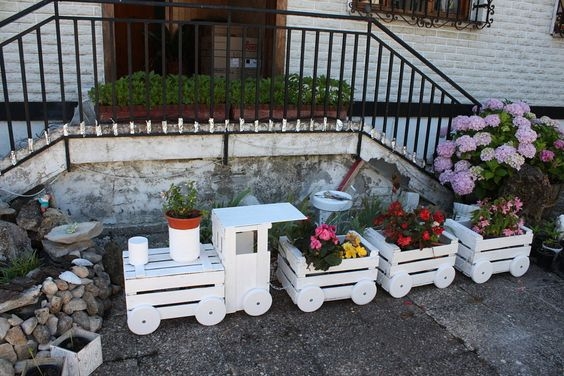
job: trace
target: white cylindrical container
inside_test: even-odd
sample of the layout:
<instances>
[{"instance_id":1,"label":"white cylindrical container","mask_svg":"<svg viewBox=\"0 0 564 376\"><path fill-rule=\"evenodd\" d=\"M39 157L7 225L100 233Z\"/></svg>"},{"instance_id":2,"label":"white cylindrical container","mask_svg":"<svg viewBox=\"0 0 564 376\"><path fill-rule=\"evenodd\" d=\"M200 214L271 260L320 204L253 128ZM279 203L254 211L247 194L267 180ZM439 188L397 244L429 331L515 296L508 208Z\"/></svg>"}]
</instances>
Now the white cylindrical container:
<instances>
[{"instance_id":1,"label":"white cylindrical container","mask_svg":"<svg viewBox=\"0 0 564 376\"><path fill-rule=\"evenodd\" d=\"M188 263L196 260L200 254L200 228L199 226L195 228L186 230L180 230L169 227L169 243L170 255L173 260L180 263Z\"/></svg>"},{"instance_id":2,"label":"white cylindrical container","mask_svg":"<svg viewBox=\"0 0 564 376\"><path fill-rule=\"evenodd\" d=\"M148 264L148 239L140 236L129 238L128 243L129 259L129 263L134 266Z\"/></svg>"}]
</instances>

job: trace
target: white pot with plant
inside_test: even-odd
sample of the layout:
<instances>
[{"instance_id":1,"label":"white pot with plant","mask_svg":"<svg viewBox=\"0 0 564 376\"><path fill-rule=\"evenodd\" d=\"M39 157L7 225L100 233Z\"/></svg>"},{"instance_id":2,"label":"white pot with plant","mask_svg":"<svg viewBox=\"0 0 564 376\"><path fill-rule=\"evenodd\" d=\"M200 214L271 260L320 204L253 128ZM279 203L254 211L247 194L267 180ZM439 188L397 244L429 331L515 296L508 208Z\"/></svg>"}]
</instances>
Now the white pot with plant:
<instances>
[{"instance_id":1,"label":"white pot with plant","mask_svg":"<svg viewBox=\"0 0 564 376\"><path fill-rule=\"evenodd\" d=\"M169 245L170 255L173 260L180 263L187 263L196 260L200 254L200 224L203 212L195 207L197 199L197 190L193 181L190 181L179 185L172 183L168 190L160 193L164 201L163 210L168 223L169 235Z\"/></svg>"}]
</instances>

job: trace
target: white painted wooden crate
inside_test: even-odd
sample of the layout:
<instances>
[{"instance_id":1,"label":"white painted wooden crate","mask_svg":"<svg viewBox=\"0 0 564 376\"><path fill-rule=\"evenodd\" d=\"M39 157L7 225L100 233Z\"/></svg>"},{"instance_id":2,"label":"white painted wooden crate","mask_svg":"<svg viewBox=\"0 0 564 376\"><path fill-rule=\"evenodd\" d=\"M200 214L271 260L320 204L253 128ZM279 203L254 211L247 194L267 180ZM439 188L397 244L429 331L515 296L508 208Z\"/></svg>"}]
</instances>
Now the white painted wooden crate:
<instances>
[{"instance_id":1,"label":"white painted wooden crate","mask_svg":"<svg viewBox=\"0 0 564 376\"><path fill-rule=\"evenodd\" d=\"M151 333L158 328L162 319L191 316L196 316L197 321L204 325L214 325L223 320L226 312L224 296L224 281L225 277L224 268L213 246L209 244L202 244L200 258L190 263L178 263L172 260L168 248L149 249L149 260L147 264L135 267L129 264L129 256L128 251L123 251L123 262L128 325L131 331L140 335Z\"/></svg>"},{"instance_id":2,"label":"white painted wooden crate","mask_svg":"<svg viewBox=\"0 0 564 376\"><path fill-rule=\"evenodd\" d=\"M529 257L533 237L533 233L531 229L524 227L522 229L526 232L522 235L485 239L479 234L470 229L470 222L458 222L448 218L445 224L449 231L453 232L459 239L457 258L455 267L469 277L476 283L483 283L490 279L492 274L509 271L514 277L519 277L525 274L528 269L530 264Z\"/></svg>"},{"instance_id":3,"label":"white painted wooden crate","mask_svg":"<svg viewBox=\"0 0 564 376\"><path fill-rule=\"evenodd\" d=\"M330 267L327 271L315 270L312 266L308 267L306 260L301 251L290 243L287 237L283 236L279 240L280 245L278 259L277 277L293 301L303 312L312 312L320 308L324 301L344 299L351 298L355 303L360 305L370 303L374 298L377 290L375 282L378 271L377 267L379 262L378 249L361 236L361 243L369 253L366 257L349 259L343 259L341 265ZM342 242L345 236L341 235L337 237Z\"/></svg>"},{"instance_id":4,"label":"white painted wooden crate","mask_svg":"<svg viewBox=\"0 0 564 376\"><path fill-rule=\"evenodd\" d=\"M62 375L77 376L88 376L103 363L103 357L101 339L100 334L95 333L82 329L78 327L74 327L69 330L59 337L50 345L51 357L56 358L65 358L65 369ZM82 349L76 352L60 346L65 340L79 337L89 341Z\"/></svg>"},{"instance_id":5,"label":"white painted wooden crate","mask_svg":"<svg viewBox=\"0 0 564 376\"><path fill-rule=\"evenodd\" d=\"M379 271L377 280L379 284L395 298L403 297L410 291L412 287L430 284L434 283L437 287L442 288L448 287L454 279L455 275L454 267L458 245L458 239L446 231L440 236L444 245L420 249L401 251L397 245L386 242L384 236L373 228L365 229L364 237L371 243L379 249L380 253Z\"/></svg>"}]
</instances>

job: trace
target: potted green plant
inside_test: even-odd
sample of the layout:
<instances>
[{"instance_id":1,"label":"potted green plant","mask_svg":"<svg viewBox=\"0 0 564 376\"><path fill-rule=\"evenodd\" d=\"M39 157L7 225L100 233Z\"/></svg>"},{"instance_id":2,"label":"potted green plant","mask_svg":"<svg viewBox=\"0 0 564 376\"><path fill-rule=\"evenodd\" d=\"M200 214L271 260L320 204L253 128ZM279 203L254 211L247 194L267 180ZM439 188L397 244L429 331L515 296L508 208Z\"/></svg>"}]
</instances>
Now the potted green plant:
<instances>
[{"instance_id":1,"label":"potted green plant","mask_svg":"<svg viewBox=\"0 0 564 376\"><path fill-rule=\"evenodd\" d=\"M561 234L556 220L552 219L543 219L538 225L533 227L534 233L534 248L535 250L534 254L538 265L547 270L550 270L555 257L562 251L562 245L560 242L560 238Z\"/></svg>"},{"instance_id":2,"label":"potted green plant","mask_svg":"<svg viewBox=\"0 0 564 376\"><path fill-rule=\"evenodd\" d=\"M175 261L183 263L194 261L199 257L200 251L200 225L203 212L196 208L198 193L195 182L191 181L180 184L176 184L172 183L167 191L161 192L161 196L163 200L163 211L168 224L169 232L169 245L171 258Z\"/></svg>"},{"instance_id":3,"label":"potted green plant","mask_svg":"<svg viewBox=\"0 0 564 376\"><path fill-rule=\"evenodd\" d=\"M121 78L114 82L100 83L89 90L89 98L97 105L100 122L119 121L129 121L129 119L150 120L160 121L164 119L175 121L180 117L202 121L206 121L213 115L214 119L221 121L226 118L226 86L224 78L205 75L196 75L190 76L174 74L170 74L164 77L154 72L140 71ZM211 104L212 92L213 86L213 114Z\"/></svg>"}]
</instances>

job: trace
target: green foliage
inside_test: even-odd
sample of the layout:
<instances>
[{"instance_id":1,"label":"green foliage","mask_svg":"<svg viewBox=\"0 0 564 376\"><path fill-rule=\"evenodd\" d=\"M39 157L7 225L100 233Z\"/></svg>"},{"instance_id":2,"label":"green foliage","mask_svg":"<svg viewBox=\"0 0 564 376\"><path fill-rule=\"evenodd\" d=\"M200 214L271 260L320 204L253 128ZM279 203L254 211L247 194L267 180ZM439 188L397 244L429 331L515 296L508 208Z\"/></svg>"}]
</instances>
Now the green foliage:
<instances>
[{"instance_id":1,"label":"green foliage","mask_svg":"<svg viewBox=\"0 0 564 376\"><path fill-rule=\"evenodd\" d=\"M541 238L544 243L549 246L556 248L558 248L559 244L560 237L560 233L557 221L554 219L543 219L536 225L532 227L533 232L535 237Z\"/></svg>"},{"instance_id":2,"label":"green foliage","mask_svg":"<svg viewBox=\"0 0 564 376\"><path fill-rule=\"evenodd\" d=\"M202 218L200 226L200 241L203 243L211 243L212 239L212 230L211 215L210 217L211 210L206 210L206 214ZM211 209L217 208L230 207L234 207L239 206L244 197L248 195L252 191L248 188L239 193L228 202L213 202Z\"/></svg>"},{"instance_id":3,"label":"green foliage","mask_svg":"<svg viewBox=\"0 0 564 376\"><path fill-rule=\"evenodd\" d=\"M164 199L163 208L164 213L171 217L178 218L194 218L199 216L202 214L201 210L195 209L197 198L197 190L193 181L191 181L178 185L172 183L169 189L161 193L162 198Z\"/></svg>"},{"instance_id":4,"label":"green foliage","mask_svg":"<svg viewBox=\"0 0 564 376\"><path fill-rule=\"evenodd\" d=\"M153 72L140 71L121 78L112 83L100 83L89 90L88 94L91 100L101 105L131 106L140 105L150 108L165 104L169 105L201 103L209 105L213 96L214 104L226 103L228 92L230 104L239 105L253 105L257 102L263 104L284 105L286 100L289 105L308 105L313 102L318 105L323 105L327 99L327 106L347 105L351 94L351 86L345 82L320 76L316 78L304 77L300 80L299 76L295 74L287 76L277 76L273 78L248 78L243 81L239 80L230 80L228 89L226 79L221 77L214 77L207 75L195 75L191 76L171 74L163 77ZM115 102L112 100L115 92Z\"/></svg>"},{"instance_id":5,"label":"green foliage","mask_svg":"<svg viewBox=\"0 0 564 376\"><path fill-rule=\"evenodd\" d=\"M4 266L0 267L0 284L8 283L12 280L17 277L22 277L26 275L31 271L35 269L40 266L40 261L35 252L28 252L17 258L10 263Z\"/></svg>"}]
</instances>

